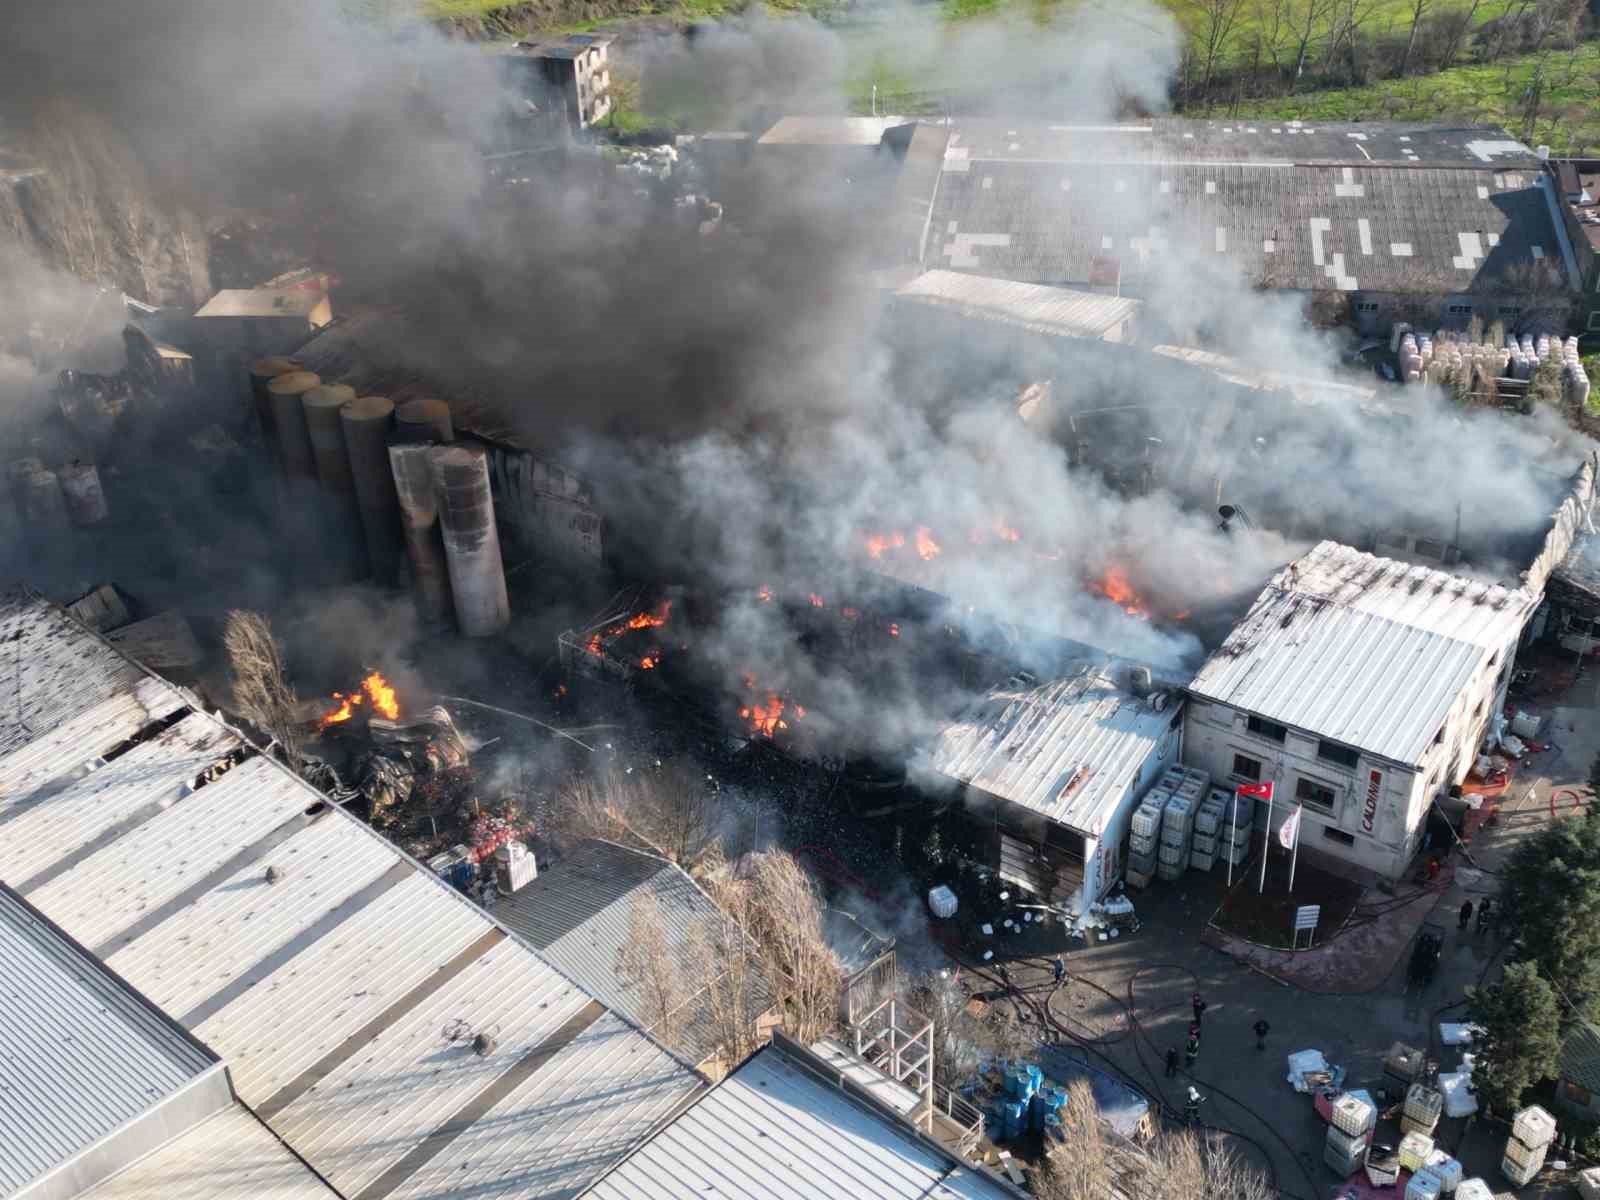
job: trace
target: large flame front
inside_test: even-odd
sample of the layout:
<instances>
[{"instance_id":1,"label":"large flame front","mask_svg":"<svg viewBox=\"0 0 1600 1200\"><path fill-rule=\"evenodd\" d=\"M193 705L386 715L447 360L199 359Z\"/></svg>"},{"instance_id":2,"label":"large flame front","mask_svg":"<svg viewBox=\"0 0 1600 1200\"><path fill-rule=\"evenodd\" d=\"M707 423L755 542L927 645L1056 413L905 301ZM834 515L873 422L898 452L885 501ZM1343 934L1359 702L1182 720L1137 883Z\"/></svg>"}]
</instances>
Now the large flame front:
<instances>
[{"instance_id":1,"label":"large flame front","mask_svg":"<svg viewBox=\"0 0 1600 1200\"><path fill-rule=\"evenodd\" d=\"M1098 580L1089 581L1089 588L1114 602L1128 614L1148 618L1150 614L1149 607L1131 583L1124 568L1113 563Z\"/></svg>"},{"instance_id":2,"label":"large flame front","mask_svg":"<svg viewBox=\"0 0 1600 1200\"><path fill-rule=\"evenodd\" d=\"M747 692L752 693L752 698L738 709L740 718L747 722L753 734L771 739L778 731L786 731L790 728L785 715L790 709L789 704L774 689L758 686L755 675L745 674L742 681ZM806 716L806 708L795 703L792 707L793 718L803 720Z\"/></svg>"},{"instance_id":3,"label":"large flame front","mask_svg":"<svg viewBox=\"0 0 1600 1200\"><path fill-rule=\"evenodd\" d=\"M597 656L601 655L605 642L628 631L664 626L670 617L671 609L671 600L664 600L654 612L642 612L628 619L606 629L592 634L587 643L586 647L589 652Z\"/></svg>"},{"instance_id":4,"label":"large flame front","mask_svg":"<svg viewBox=\"0 0 1600 1200\"><path fill-rule=\"evenodd\" d=\"M380 672L373 670L361 681L360 690L347 695L339 692L332 693L338 707L324 714L318 721L319 729L350 720L358 707L369 704L378 715L391 720L399 718L399 707L395 689Z\"/></svg>"}]
</instances>

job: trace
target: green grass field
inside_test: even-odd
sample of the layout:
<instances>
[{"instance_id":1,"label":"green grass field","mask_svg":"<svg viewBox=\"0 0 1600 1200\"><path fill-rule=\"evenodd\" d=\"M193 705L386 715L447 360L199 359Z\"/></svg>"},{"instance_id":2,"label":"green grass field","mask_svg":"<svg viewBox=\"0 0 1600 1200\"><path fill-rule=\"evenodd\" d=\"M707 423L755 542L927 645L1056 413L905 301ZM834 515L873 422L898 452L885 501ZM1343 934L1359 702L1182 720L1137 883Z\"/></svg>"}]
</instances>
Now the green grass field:
<instances>
[{"instance_id":1,"label":"green grass field","mask_svg":"<svg viewBox=\"0 0 1600 1200\"><path fill-rule=\"evenodd\" d=\"M1549 144L1557 154L1593 152L1600 148L1600 42L1587 42L1572 50L1551 51L1508 59L1494 65L1461 67L1431 75L1385 82L1360 88L1326 91L1260 101L1247 101L1225 110L1230 116L1331 121L1378 120L1462 120L1498 124L1532 144ZM1538 115L1530 123L1527 97L1532 83L1542 74L1543 82Z\"/></svg>"}]
</instances>

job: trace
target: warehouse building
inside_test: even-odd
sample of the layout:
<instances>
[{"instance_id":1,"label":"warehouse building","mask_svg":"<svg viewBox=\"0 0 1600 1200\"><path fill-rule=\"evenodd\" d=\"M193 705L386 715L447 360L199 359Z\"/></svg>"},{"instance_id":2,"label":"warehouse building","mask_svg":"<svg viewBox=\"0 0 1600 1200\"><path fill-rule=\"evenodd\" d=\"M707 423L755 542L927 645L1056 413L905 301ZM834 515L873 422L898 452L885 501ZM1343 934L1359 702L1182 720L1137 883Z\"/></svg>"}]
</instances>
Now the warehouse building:
<instances>
[{"instance_id":1,"label":"warehouse building","mask_svg":"<svg viewBox=\"0 0 1600 1200\"><path fill-rule=\"evenodd\" d=\"M1082 288L1114 277L1122 293L1146 297L1171 283L1165 268L1174 263L1189 276L1211 259L1259 288L1330 298L1333 314L1377 331L1399 316L1425 327L1499 318L1512 327L1564 324L1580 274L1553 181L1534 152L1497 128L1360 123L1348 125L1158 119L1145 124L1085 127L1027 124L1005 119L962 118L950 125L922 264L1029 282Z\"/></svg>"},{"instance_id":2,"label":"warehouse building","mask_svg":"<svg viewBox=\"0 0 1600 1200\"><path fill-rule=\"evenodd\" d=\"M1277 573L1187 687L1184 759L1226 786L1272 780L1278 797L1273 819L1280 822L1297 804L1304 807L1301 844L1393 879L1401 876L1418 848L1429 807L1467 776L1492 717L1503 705L1518 644L1539 600L1525 587L1512 589L1365 553L1327 540Z\"/></svg>"},{"instance_id":3,"label":"warehouse building","mask_svg":"<svg viewBox=\"0 0 1600 1200\"><path fill-rule=\"evenodd\" d=\"M225 1070L230 1093L328 1187L341 1196L396 1200L577 1195L704 1087L693 1070L416 862L197 706L189 695L148 674L54 605L19 592L0 599L0 629L15 666L0 723L0 879L162 1015L139 1018L176 1066L163 1069L166 1092ZM175 1152L172 1180L146 1180L141 1195L194 1195L196 1179L237 1164L232 1141L207 1139ZM115 1122L80 1090L54 1099L76 1121ZM0 1094L24 1087L33 1068L0 1053ZM57 1165L81 1150L58 1142L48 1156ZM0 1129L0 1162L14 1152ZM249 1191L299 1200L300 1191ZM219 1122L230 1111L208 1092ZM147 1177L159 1158L133 1168Z\"/></svg>"},{"instance_id":4,"label":"warehouse building","mask_svg":"<svg viewBox=\"0 0 1600 1200\"><path fill-rule=\"evenodd\" d=\"M1129 824L1134 808L1166 769L1179 761L1184 727L1182 692L1155 682L1147 668L1118 663L1080 662L1045 684L1018 683L995 689L936 737L924 764L935 789L957 788L968 817L980 826L988 860L1004 879L1080 915L1107 893L1122 875Z\"/></svg>"}]
</instances>

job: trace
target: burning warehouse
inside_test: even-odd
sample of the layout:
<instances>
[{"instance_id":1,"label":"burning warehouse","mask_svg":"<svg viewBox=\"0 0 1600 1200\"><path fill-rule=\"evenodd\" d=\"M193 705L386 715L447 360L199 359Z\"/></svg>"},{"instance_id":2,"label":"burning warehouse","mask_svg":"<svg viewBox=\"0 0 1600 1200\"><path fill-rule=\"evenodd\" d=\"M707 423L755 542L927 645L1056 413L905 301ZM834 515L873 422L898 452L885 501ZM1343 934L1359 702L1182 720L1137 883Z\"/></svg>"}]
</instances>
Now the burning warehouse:
<instances>
[{"instance_id":1,"label":"burning warehouse","mask_svg":"<svg viewBox=\"0 0 1600 1200\"><path fill-rule=\"evenodd\" d=\"M1177 688L1156 681L1148 669L1120 662L1083 662L1043 685L1021 680L989 692L935 738L919 773L930 777L925 785L935 793L957 791L968 817L981 828L990 863L1002 878L1079 917L1119 881L1131 814L1145 794L1180 756L1184 723L1182 694Z\"/></svg>"}]
</instances>

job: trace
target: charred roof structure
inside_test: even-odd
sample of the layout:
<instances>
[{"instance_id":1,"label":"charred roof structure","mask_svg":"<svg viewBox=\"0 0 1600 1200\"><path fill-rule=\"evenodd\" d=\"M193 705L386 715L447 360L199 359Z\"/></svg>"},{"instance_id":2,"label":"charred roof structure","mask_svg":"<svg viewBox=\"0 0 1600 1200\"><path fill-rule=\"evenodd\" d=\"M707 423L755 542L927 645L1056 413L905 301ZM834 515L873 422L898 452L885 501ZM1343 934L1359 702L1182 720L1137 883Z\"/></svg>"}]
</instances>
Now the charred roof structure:
<instances>
[{"instance_id":1,"label":"charred roof structure","mask_svg":"<svg viewBox=\"0 0 1600 1200\"><path fill-rule=\"evenodd\" d=\"M587 839L521 889L497 902L496 916L591 993L648 1032L653 1028L640 980L629 978L620 959L630 940L635 902L646 895L656 901L666 939L665 952L700 987L687 991L673 1021L682 1031L674 1039L687 1058L699 1065L714 1059L719 1049L706 994L718 982L698 979L700 964L692 955L697 938L716 946L724 935L746 937L682 869L658 856L598 839ZM754 966L744 1010L757 1017L773 1009L776 1002L759 966Z\"/></svg>"},{"instance_id":2,"label":"charred roof structure","mask_svg":"<svg viewBox=\"0 0 1600 1200\"><path fill-rule=\"evenodd\" d=\"M1164 285L1164 269L1175 260L1221 260L1265 288L1389 297L1494 294L1510 297L1577 286L1577 266L1538 156L1498 128L1162 120L1137 125L1073 126L972 118L951 123L922 263L1027 282L1081 286L1105 271L1105 259L1116 259L1122 286L1136 292Z\"/></svg>"},{"instance_id":3,"label":"charred roof structure","mask_svg":"<svg viewBox=\"0 0 1600 1200\"><path fill-rule=\"evenodd\" d=\"M1025 1195L981 1168L971 1167L933 1139L919 1133L875 1095L802 1046L779 1035L587 1192L588 1200L667 1200L712 1193L730 1200L766 1200L780 1196L802 1200L828 1200L840 1196L870 1196L884 1200L1010 1200Z\"/></svg>"},{"instance_id":4,"label":"charred roof structure","mask_svg":"<svg viewBox=\"0 0 1600 1200\"><path fill-rule=\"evenodd\" d=\"M1302 804L1308 817L1301 835L1327 850L1394 879L1412 858L1429 805L1468 775L1490 716L1502 708L1518 644L1539 600L1538 593L1470 579L1324 542L1276 574L1241 621L1190 682L1185 739L1185 760L1233 783L1272 780L1289 802L1278 809L1280 817Z\"/></svg>"},{"instance_id":5,"label":"charred roof structure","mask_svg":"<svg viewBox=\"0 0 1600 1200\"><path fill-rule=\"evenodd\" d=\"M575 1195L702 1086L696 1073L425 869L214 718L42 599L18 592L0 602L0 633L16 653L0 727L0 879L172 1018L167 1041L196 1037L225 1062L234 1094L339 1194L367 1198Z\"/></svg>"}]
</instances>

